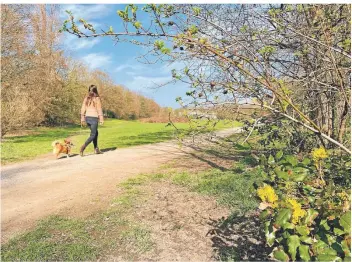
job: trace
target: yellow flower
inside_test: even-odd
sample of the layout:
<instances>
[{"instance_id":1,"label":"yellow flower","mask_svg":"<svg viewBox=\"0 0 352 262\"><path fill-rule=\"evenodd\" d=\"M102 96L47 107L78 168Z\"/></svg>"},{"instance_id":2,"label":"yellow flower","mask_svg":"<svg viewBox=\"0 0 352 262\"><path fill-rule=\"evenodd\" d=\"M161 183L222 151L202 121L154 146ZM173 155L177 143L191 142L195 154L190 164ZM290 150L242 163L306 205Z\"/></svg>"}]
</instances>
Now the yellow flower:
<instances>
[{"instance_id":1,"label":"yellow flower","mask_svg":"<svg viewBox=\"0 0 352 262\"><path fill-rule=\"evenodd\" d=\"M267 185L265 185L257 190L257 193L259 197L260 197L263 202L266 202L273 203L278 200L278 196L276 194L274 190L271 186Z\"/></svg>"},{"instance_id":2,"label":"yellow flower","mask_svg":"<svg viewBox=\"0 0 352 262\"><path fill-rule=\"evenodd\" d=\"M342 193L337 193L337 195L340 199L346 201L347 199L348 201L350 196L344 191L340 192Z\"/></svg>"},{"instance_id":3,"label":"yellow flower","mask_svg":"<svg viewBox=\"0 0 352 262\"><path fill-rule=\"evenodd\" d=\"M301 208L301 204L299 203L294 199L287 199L287 201L286 201L289 205L293 212L292 217L292 223L295 224L299 221L299 219L305 216L306 212L306 211Z\"/></svg>"},{"instance_id":4,"label":"yellow flower","mask_svg":"<svg viewBox=\"0 0 352 262\"><path fill-rule=\"evenodd\" d=\"M321 148L314 149L312 152L313 160L316 162L322 159L324 159L328 157L328 153L327 152L324 148L325 147L319 147Z\"/></svg>"}]
</instances>

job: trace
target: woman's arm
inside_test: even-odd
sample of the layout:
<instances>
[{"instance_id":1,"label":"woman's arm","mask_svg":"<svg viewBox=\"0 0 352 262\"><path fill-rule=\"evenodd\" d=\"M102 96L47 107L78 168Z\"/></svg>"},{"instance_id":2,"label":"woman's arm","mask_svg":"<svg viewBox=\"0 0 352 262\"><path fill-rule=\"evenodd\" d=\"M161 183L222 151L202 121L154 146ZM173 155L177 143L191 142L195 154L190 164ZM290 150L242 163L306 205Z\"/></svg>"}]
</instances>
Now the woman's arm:
<instances>
[{"instance_id":1,"label":"woman's arm","mask_svg":"<svg viewBox=\"0 0 352 262\"><path fill-rule=\"evenodd\" d=\"M81 122L84 122L85 120L86 106L86 102L87 98L86 97L83 101L81 109L81 115L80 113L81 117Z\"/></svg>"},{"instance_id":2,"label":"woman's arm","mask_svg":"<svg viewBox=\"0 0 352 262\"><path fill-rule=\"evenodd\" d=\"M98 96L97 101L97 110L99 118L99 120L102 124L104 121L102 108L102 104L100 99Z\"/></svg>"}]
</instances>

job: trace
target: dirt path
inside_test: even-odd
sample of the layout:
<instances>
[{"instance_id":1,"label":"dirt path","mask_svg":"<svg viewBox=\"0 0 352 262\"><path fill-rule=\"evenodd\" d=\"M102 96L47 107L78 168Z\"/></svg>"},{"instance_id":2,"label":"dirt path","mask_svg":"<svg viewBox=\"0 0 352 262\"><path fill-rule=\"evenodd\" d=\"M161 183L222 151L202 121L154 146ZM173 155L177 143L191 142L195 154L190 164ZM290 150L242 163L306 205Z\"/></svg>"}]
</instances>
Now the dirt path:
<instances>
[{"instance_id":1,"label":"dirt path","mask_svg":"<svg viewBox=\"0 0 352 262\"><path fill-rule=\"evenodd\" d=\"M135 220L144 225L151 231L151 239L155 243L154 248L140 256L137 260L144 261L214 261L218 258L216 250L217 245L211 234L215 227L210 223L213 221L219 221L224 217L229 217L230 211L226 208L218 205L214 198L189 191L186 187L176 185L166 181L150 183L139 188L141 190L149 196L147 201L130 211L129 210L130 221ZM118 256L112 257L113 259L106 260L119 260Z\"/></svg>"},{"instance_id":2,"label":"dirt path","mask_svg":"<svg viewBox=\"0 0 352 262\"><path fill-rule=\"evenodd\" d=\"M45 157L35 160L2 167L1 174L1 199L2 203L1 222L1 242L5 243L10 237L32 227L37 220L52 214L64 214L68 216L84 217L104 208L108 205L112 195L116 192L116 185L120 182L137 174L152 172L164 163L183 155L189 154L193 149L187 146L179 147L175 141L167 142L115 150L107 152L102 155L89 155L82 158L78 156L56 160L51 156ZM223 137L239 132L240 128L234 128L217 132L217 135Z\"/></svg>"}]
</instances>

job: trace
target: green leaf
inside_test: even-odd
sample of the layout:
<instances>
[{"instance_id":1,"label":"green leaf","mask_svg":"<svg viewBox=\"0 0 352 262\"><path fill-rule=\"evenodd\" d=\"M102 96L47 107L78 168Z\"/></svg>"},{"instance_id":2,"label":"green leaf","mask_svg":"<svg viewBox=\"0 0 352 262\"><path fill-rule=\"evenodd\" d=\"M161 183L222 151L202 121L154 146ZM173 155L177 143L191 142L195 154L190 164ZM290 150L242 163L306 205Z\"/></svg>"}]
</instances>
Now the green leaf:
<instances>
[{"instance_id":1,"label":"green leaf","mask_svg":"<svg viewBox=\"0 0 352 262\"><path fill-rule=\"evenodd\" d=\"M309 195L308 200L311 204L315 202L315 198L310 196Z\"/></svg>"},{"instance_id":2,"label":"green leaf","mask_svg":"<svg viewBox=\"0 0 352 262\"><path fill-rule=\"evenodd\" d=\"M142 27L142 26L141 22L137 21L135 22L133 23L135 24L133 24L136 29L138 29Z\"/></svg>"},{"instance_id":3,"label":"green leaf","mask_svg":"<svg viewBox=\"0 0 352 262\"><path fill-rule=\"evenodd\" d=\"M187 67L184 68L184 73L187 74L189 73L189 68Z\"/></svg>"},{"instance_id":4,"label":"green leaf","mask_svg":"<svg viewBox=\"0 0 352 262\"><path fill-rule=\"evenodd\" d=\"M315 254L325 254L325 250L329 249L329 248L328 244L327 244L321 240L316 241L318 242L313 243L312 247Z\"/></svg>"},{"instance_id":5,"label":"green leaf","mask_svg":"<svg viewBox=\"0 0 352 262\"><path fill-rule=\"evenodd\" d=\"M341 261L343 260L339 257L335 255L333 255L321 254L317 256L318 261L330 261L328 262L332 261L334 262L337 261Z\"/></svg>"},{"instance_id":6,"label":"green leaf","mask_svg":"<svg viewBox=\"0 0 352 262\"><path fill-rule=\"evenodd\" d=\"M300 174L294 174L292 180L296 182L300 182L304 181L307 176L307 175L302 173Z\"/></svg>"},{"instance_id":7,"label":"green leaf","mask_svg":"<svg viewBox=\"0 0 352 262\"><path fill-rule=\"evenodd\" d=\"M264 220L271 214L267 211L269 210L265 210L261 212L259 218L260 216L260 219Z\"/></svg>"},{"instance_id":8,"label":"green leaf","mask_svg":"<svg viewBox=\"0 0 352 262\"><path fill-rule=\"evenodd\" d=\"M311 162L312 161L308 158L304 158L302 162L302 164L306 166L310 164Z\"/></svg>"},{"instance_id":9,"label":"green leaf","mask_svg":"<svg viewBox=\"0 0 352 262\"><path fill-rule=\"evenodd\" d=\"M301 241L308 244L312 244L313 243L313 239L311 237L307 236L301 236L300 239Z\"/></svg>"},{"instance_id":10,"label":"green leaf","mask_svg":"<svg viewBox=\"0 0 352 262\"><path fill-rule=\"evenodd\" d=\"M341 241L341 245L342 249L345 254L345 256L349 256L351 255L350 250L351 250L349 245L348 244L346 240L342 240L344 241Z\"/></svg>"},{"instance_id":11,"label":"green leaf","mask_svg":"<svg viewBox=\"0 0 352 262\"><path fill-rule=\"evenodd\" d=\"M312 224L313 224L314 220L318 215L319 214L318 211L317 211L313 209L309 209L307 210L307 214L304 218L304 219L303 223L309 226Z\"/></svg>"},{"instance_id":12,"label":"green leaf","mask_svg":"<svg viewBox=\"0 0 352 262\"><path fill-rule=\"evenodd\" d=\"M276 238L275 236L275 232L273 232L273 228L270 222L271 221L267 221L266 223L265 221L265 235L267 243L270 247L272 247L274 243Z\"/></svg>"},{"instance_id":13,"label":"green leaf","mask_svg":"<svg viewBox=\"0 0 352 262\"><path fill-rule=\"evenodd\" d=\"M274 164L275 162L275 160L273 156L271 154L268 159L268 163L270 164Z\"/></svg>"},{"instance_id":14,"label":"green leaf","mask_svg":"<svg viewBox=\"0 0 352 262\"><path fill-rule=\"evenodd\" d=\"M290 180L289 179L288 173L285 171L280 170L279 166L278 168L277 166L274 170L274 171L278 178L282 179L286 181Z\"/></svg>"},{"instance_id":15,"label":"green leaf","mask_svg":"<svg viewBox=\"0 0 352 262\"><path fill-rule=\"evenodd\" d=\"M159 50L164 54L170 54L171 53L171 49L164 47L163 47Z\"/></svg>"},{"instance_id":16,"label":"green leaf","mask_svg":"<svg viewBox=\"0 0 352 262\"><path fill-rule=\"evenodd\" d=\"M296 226L296 229L297 233L301 235L302 236L307 236L310 232L309 228L305 225L301 225L303 226Z\"/></svg>"},{"instance_id":17,"label":"green leaf","mask_svg":"<svg viewBox=\"0 0 352 262\"><path fill-rule=\"evenodd\" d=\"M271 46L266 46L262 47L259 51L259 53L263 55L264 56L269 55L275 52L276 48L275 50L275 47Z\"/></svg>"},{"instance_id":18,"label":"green leaf","mask_svg":"<svg viewBox=\"0 0 352 262\"><path fill-rule=\"evenodd\" d=\"M292 215L292 211L289 209L281 209L278 214L275 221L275 225L283 226L285 224L289 221Z\"/></svg>"},{"instance_id":19,"label":"green leaf","mask_svg":"<svg viewBox=\"0 0 352 262\"><path fill-rule=\"evenodd\" d=\"M292 260L296 260L297 249L300 245L300 240L298 236L296 235L291 235L288 239L287 244L288 242L288 249L289 253L291 256Z\"/></svg>"},{"instance_id":20,"label":"green leaf","mask_svg":"<svg viewBox=\"0 0 352 262\"><path fill-rule=\"evenodd\" d=\"M286 158L287 162L290 163L294 168L298 163L298 161L296 157L292 155L287 155Z\"/></svg>"},{"instance_id":21,"label":"green leaf","mask_svg":"<svg viewBox=\"0 0 352 262\"><path fill-rule=\"evenodd\" d=\"M322 227L326 230L330 230L330 226L328 224L326 219L322 219L324 220L321 220L320 225Z\"/></svg>"},{"instance_id":22,"label":"green leaf","mask_svg":"<svg viewBox=\"0 0 352 262\"><path fill-rule=\"evenodd\" d=\"M351 231L351 214L352 213L348 212L347 213L343 215L340 219L340 224L343 228L346 233L350 233Z\"/></svg>"},{"instance_id":23,"label":"green leaf","mask_svg":"<svg viewBox=\"0 0 352 262\"><path fill-rule=\"evenodd\" d=\"M119 10L118 9L117 13L122 19L125 15L125 13L123 11Z\"/></svg>"},{"instance_id":24,"label":"green leaf","mask_svg":"<svg viewBox=\"0 0 352 262\"><path fill-rule=\"evenodd\" d=\"M260 156L260 165L261 165L265 166L267 163L267 162L266 158L264 154L263 154L261 155Z\"/></svg>"},{"instance_id":25,"label":"green leaf","mask_svg":"<svg viewBox=\"0 0 352 262\"><path fill-rule=\"evenodd\" d=\"M160 40L156 40L154 43L154 45L157 49L161 50L165 45L164 41Z\"/></svg>"},{"instance_id":26,"label":"green leaf","mask_svg":"<svg viewBox=\"0 0 352 262\"><path fill-rule=\"evenodd\" d=\"M296 167L292 170L296 173L299 174L304 173L302 174L308 175L310 171L308 168L300 167Z\"/></svg>"},{"instance_id":27,"label":"green leaf","mask_svg":"<svg viewBox=\"0 0 352 262\"><path fill-rule=\"evenodd\" d=\"M287 239L288 238L292 235L287 231L285 230L282 234L283 237Z\"/></svg>"},{"instance_id":28,"label":"green leaf","mask_svg":"<svg viewBox=\"0 0 352 262\"><path fill-rule=\"evenodd\" d=\"M303 188L305 192L305 193L310 195L314 193L315 189L315 188L309 185L305 185L304 183Z\"/></svg>"},{"instance_id":29,"label":"green leaf","mask_svg":"<svg viewBox=\"0 0 352 262\"><path fill-rule=\"evenodd\" d=\"M245 33L247 31L248 27L248 26L245 25L240 28L240 32Z\"/></svg>"},{"instance_id":30,"label":"green leaf","mask_svg":"<svg viewBox=\"0 0 352 262\"><path fill-rule=\"evenodd\" d=\"M351 256L345 256L344 260L342 261L351 262L352 261L351 258L352 260Z\"/></svg>"},{"instance_id":31,"label":"green leaf","mask_svg":"<svg viewBox=\"0 0 352 262\"><path fill-rule=\"evenodd\" d=\"M281 150L277 152L275 158L276 156L276 160L280 160L281 159L283 155L283 150L282 152Z\"/></svg>"},{"instance_id":32,"label":"green leaf","mask_svg":"<svg viewBox=\"0 0 352 262\"><path fill-rule=\"evenodd\" d=\"M334 230L333 230L335 234L339 236L345 234L344 230L340 229L336 227L334 227Z\"/></svg>"},{"instance_id":33,"label":"green leaf","mask_svg":"<svg viewBox=\"0 0 352 262\"><path fill-rule=\"evenodd\" d=\"M194 15L199 16L200 12L201 12L201 8L197 7L192 7L192 9L194 13Z\"/></svg>"},{"instance_id":34,"label":"green leaf","mask_svg":"<svg viewBox=\"0 0 352 262\"><path fill-rule=\"evenodd\" d=\"M300 245L299 248L299 252L300 256L303 261L311 261L309 253L309 246L305 245Z\"/></svg>"},{"instance_id":35,"label":"green leaf","mask_svg":"<svg viewBox=\"0 0 352 262\"><path fill-rule=\"evenodd\" d=\"M285 253L283 249L277 249L279 250L275 250L273 254L274 258L280 261L289 261L289 256Z\"/></svg>"},{"instance_id":36,"label":"green leaf","mask_svg":"<svg viewBox=\"0 0 352 262\"><path fill-rule=\"evenodd\" d=\"M191 25L191 28L190 26L189 31L192 35L197 33L198 31L198 30L197 26L193 25Z\"/></svg>"},{"instance_id":37,"label":"green leaf","mask_svg":"<svg viewBox=\"0 0 352 262\"><path fill-rule=\"evenodd\" d=\"M335 242L336 244L336 236L330 233L326 233L325 235L329 245L332 246ZM323 232L322 232L321 235L325 233Z\"/></svg>"},{"instance_id":38,"label":"green leaf","mask_svg":"<svg viewBox=\"0 0 352 262\"><path fill-rule=\"evenodd\" d=\"M288 223L288 222L284 224L283 227L285 229L294 229L295 225L291 223Z\"/></svg>"}]
</instances>

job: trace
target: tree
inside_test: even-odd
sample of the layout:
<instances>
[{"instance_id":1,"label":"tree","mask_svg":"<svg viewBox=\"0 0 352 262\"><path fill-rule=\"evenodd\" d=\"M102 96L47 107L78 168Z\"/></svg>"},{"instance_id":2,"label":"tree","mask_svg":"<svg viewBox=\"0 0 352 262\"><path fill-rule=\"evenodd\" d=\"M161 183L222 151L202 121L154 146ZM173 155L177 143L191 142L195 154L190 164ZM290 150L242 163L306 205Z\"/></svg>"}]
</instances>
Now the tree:
<instances>
[{"instance_id":1,"label":"tree","mask_svg":"<svg viewBox=\"0 0 352 262\"><path fill-rule=\"evenodd\" d=\"M88 66L64 56L63 51L60 47L60 35L59 31L60 21L58 17L58 7L54 5L3 5L1 11L1 28L2 32L1 59L1 68L2 74L1 83L2 87L1 106L1 120L2 136L12 131L24 129L40 125L54 125L79 123L81 103L86 95L89 85L94 84L98 86L103 103L105 114L110 109L110 116L129 119L131 115L138 119L140 115L140 100L143 98L120 86L115 85L107 73L97 70L90 70ZM150 115L149 108L145 108L143 114ZM129 105L127 100L128 96L132 97Z\"/></svg>"},{"instance_id":2,"label":"tree","mask_svg":"<svg viewBox=\"0 0 352 262\"><path fill-rule=\"evenodd\" d=\"M55 98L55 94L57 87L63 84L58 73L62 60L61 52L55 48L58 42L58 27L59 23L55 15L57 11L54 6L49 7L42 5L29 6L27 5L3 5L1 10L2 14L2 36L3 42L1 51L2 55L1 61L2 77L1 81L3 86L1 102L2 102L2 113L1 117L2 131L2 136L11 130L37 125L45 120L50 110L50 103Z\"/></svg>"},{"instance_id":3,"label":"tree","mask_svg":"<svg viewBox=\"0 0 352 262\"><path fill-rule=\"evenodd\" d=\"M89 26L87 21L81 20L88 30L83 32L78 29L74 14L69 13L69 19L64 22L62 30L81 37L112 37L116 42L129 41L135 44L149 46L149 51L144 57L146 62L151 62L152 57L164 61L183 61L188 65L181 71L171 71L175 81L182 81L189 84L190 90L186 95L191 99L177 98L184 106L208 108L230 104L238 105L242 103L254 104L292 121L314 133L322 144L328 147L337 147L349 153L348 142L346 135L346 124L350 118L350 14L350 5L160 5L151 4L143 6L142 11L148 13L153 23L151 28L141 24L138 18L138 6L127 4L125 9L117 12L125 24L126 32L117 32L105 30L101 33Z\"/></svg>"}]
</instances>

